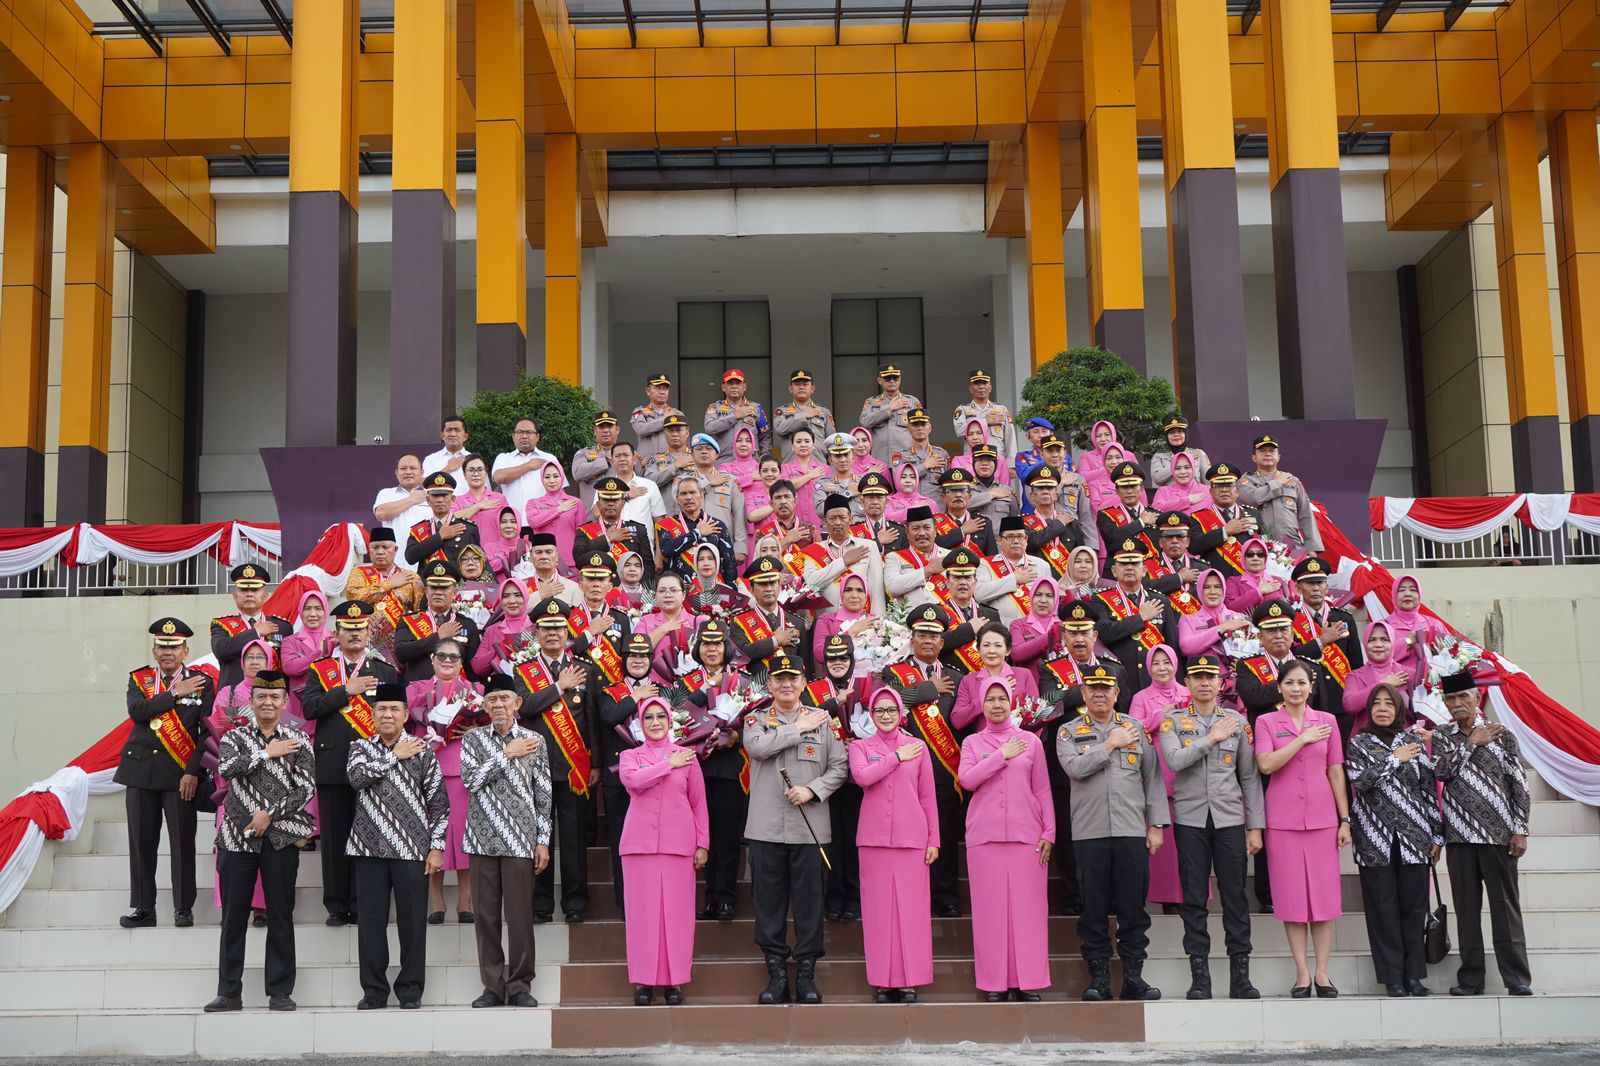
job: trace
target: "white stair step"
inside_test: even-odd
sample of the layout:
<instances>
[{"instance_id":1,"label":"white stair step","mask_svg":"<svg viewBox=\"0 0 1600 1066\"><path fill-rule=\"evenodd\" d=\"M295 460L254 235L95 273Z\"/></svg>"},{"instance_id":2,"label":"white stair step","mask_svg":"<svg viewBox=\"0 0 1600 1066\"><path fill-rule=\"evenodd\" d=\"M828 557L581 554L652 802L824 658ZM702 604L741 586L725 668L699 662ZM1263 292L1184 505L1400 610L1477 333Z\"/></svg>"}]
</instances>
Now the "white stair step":
<instances>
[{"instance_id":1,"label":"white stair step","mask_svg":"<svg viewBox=\"0 0 1600 1066\"><path fill-rule=\"evenodd\" d=\"M1583 803L1569 800L1535 800L1532 805L1530 820L1531 837L1579 835L1600 835L1600 809Z\"/></svg>"},{"instance_id":2,"label":"white stair step","mask_svg":"<svg viewBox=\"0 0 1600 1066\"><path fill-rule=\"evenodd\" d=\"M12 1010L71 1010L119 1008L198 1008L216 995L217 975L214 960L210 966L71 968L0 971L0 1002ZM356 964L312 966L298 965L294 997L300 1005L351 1008L363 996ZM483 992L477 965L433 965L431 960L426 970L424 1001L435 1005L467 1005ZM247 1006L266 1006L260 953L248 954L243 980L243 997ZM541 1004L554 1005L559 1001L560 966L554 962L539 966L531 991ZM390 979L398 970L397 957L391 956Z\"/></svg>"},{"instance_id":3,"label":"white stair step","mask_svg":"<svg viewBox=\"0 0 1600 1066\"><path fill-rule=\"evenodd\" d=\"M142 965L157 961L168 966L217 965L219 931L215 923L205 922L188 929L173 928L170 922L153 929L124 930L111 921L94 928L0 928L0 971L37 966L51 961L80 960L111 966ZM299 966L342 965L358 961L357 932L354 926L332 927L304 920L295 927L296 956ZM427 927L428 961L440 965L476 965L477 957L474 927L454 923ZM536 957L541 964L557 964L568 960L568 929L563 923L535 927ZM248 929L247 957L256 958L264 951L266 929ZM397 932L391 924L388 935L391 957L398 958Z\"/></svg>"},{"instance_id":4,"label":"white stair step","mask_svg":"<svg viewBox=\"0 0 1600 1066\"><path fill-rule=\"evenodd\" d=\"M118 916L130 910L127 888L117 889L90 889L68 890L41 888L25 888L2 918L8 928L81 927L115 926ZM295 896L295 913L300 921L315 921L325 917L321 887L299 883ZM215 926L221 919L211 888L199 890L193 911L197 924ZM170 926L172 919L171 893L163 877L158 876L157 912L159 928ZM455 912L456 887L448 882L444 890L447 915Z\"/></svg>"},{"instance_id":5,"label":"white stair step","mask_svg":"<svg viewBox=\"0 0 1600 1066\"><path fill-rule=\"evenodd\" d=\"M1600 951L1556 950L1529 953L1534 989L1547 992L1591 992L1600 985ZM1328 964L1329 977L1342 994L1383 995L1383 986L1377 980L1369 954L1347 951L1336 941L1336 949ZM1287 997L1295 976L1294 965L1280 939L1276 950L1264 954L1259 943L1251 961L1252 981L1267 997ZM1151 957L1144 967L1144 978L1170 997L1182 997L1190 978L1187 958L1181 957ZM1449 987L1455 983L1460 958L1455 953L1430 968L1426 982L1438 996L1445 996ZM1212 965L1214 986L1226 990L1229 964L1218 943L1213 945ZM1493 995L1503 991L1491 949L1486 949L1486 990Z\"/></svg>"}]
</instances>

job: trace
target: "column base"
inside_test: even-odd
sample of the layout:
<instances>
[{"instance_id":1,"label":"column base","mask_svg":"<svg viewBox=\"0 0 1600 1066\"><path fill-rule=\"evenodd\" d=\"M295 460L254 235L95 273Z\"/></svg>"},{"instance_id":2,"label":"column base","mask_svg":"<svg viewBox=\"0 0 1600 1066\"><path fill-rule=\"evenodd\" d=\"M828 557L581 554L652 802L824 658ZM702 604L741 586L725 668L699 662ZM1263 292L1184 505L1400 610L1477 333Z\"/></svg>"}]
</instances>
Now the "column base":
<instances>
[{"instance_id":1,"label":"column base","mask_svg":"<svg viewBox=\"0 0 1600 1066\"><path fill-rule=\"evenodd\" d=\"M1282 400L1285 417L1315 419L1347 419L1356 417L1354 369L1339 170L1335 169L1289 169L1271 190L1272 234Z\"/></svg>"},{"instance_id":2,"label":"column base","mask_svg":"<svg viewBox=\"0 0 1600 1066\"><path fill-rule=\"evenodd\" d=\"M1584 493L1600 492L1600 415L1591 415L1572 422L1570 428L1570 436L1573 465L1573 486L1575 492Z\"/></svg>"},{"instance_id":3,"label":"column base","mask_svg":"<svg viewBox=\"0 0 1600 1066\"><path fill-rule=\"evenodd\" d=\"M478 391L507 391L513 389L526 371L527 339L521 327L514 322L500 323L478 322L476 328L476 387Z\"/></svg>"},{"instance_id":4,"label":"column base","mask_svg":"<svg viewBox=\"0 0 1600 1066\"><path fill-rule=\"evenodd\" d=\"M1559 493L1564 491L1563 465L1558 416L1529 416L1511 425L1514 482L1517 492Z\"/></svg>"},{"instance_id":5,"label":"column base","mask_svg":"<svg viewBox=\"0 0 1600 1066\"><path fill-rule=\"evenodd\" d=\"M1194 169L1180 175L1169 197L1176 312L1174 338L1178 389L1181 405L1191 420L1247 420L1250 415L1250 396L1240 383L1249 381L1239 229L1236 172L1232 169Z\"/></svg>"},{"instance_id":6,"label":"column base","mask_svg":"<svg viewBox=\"0 0 1600 1066\"><path fill-rule=\"evenodd\" d=\"M23 447L0 448L0 483L10 487L6 493L0 495L0 527L41 527L44 522L44 456L30 448Z\"/></svg>"},{"instance_id":7,"label":"column base","mask_svg":"<svg viewBox=\"0 0 1600 1066\"><path fill-rule=\"evenodd\" d=\"M104 523L106 514L107 457L104 452L89 446L70 446L60 448L57 457L57 480L55 524L61 526L83 522L93 524Z\"/></svg>"},{"instance_id":8,"label":"column base","mask_svg":"<svg viewBox=\"0 0 1600 1066\"><path fill-rule=\"evenodd\" d=\"M1124 308L1104 310L1093 328L1097 345L1115 354L1143 376L1148 373L1146 352L1143 309Z\"/></svg>"}]
</instances>

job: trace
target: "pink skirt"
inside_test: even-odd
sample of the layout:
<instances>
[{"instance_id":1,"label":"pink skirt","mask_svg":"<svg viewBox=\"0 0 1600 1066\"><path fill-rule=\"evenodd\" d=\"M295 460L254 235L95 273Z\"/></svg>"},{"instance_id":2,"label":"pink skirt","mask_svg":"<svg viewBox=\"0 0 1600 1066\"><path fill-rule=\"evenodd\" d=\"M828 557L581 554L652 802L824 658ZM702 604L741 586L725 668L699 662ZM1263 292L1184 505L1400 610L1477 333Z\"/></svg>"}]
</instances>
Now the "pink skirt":
<instances>
[{"instance_id":1,"label":"pink skirt","mask_svg":"<svg viewBox=\"0 0 1600 1066\"><path fill-rule=\"evenodd\" d=\"M1160 904L1181 904L1183 900L1177 853L1176 836L1170 816L1162 845L1149 859L1150 885L1147 897L1148 902ZM1171 807L1169 798L1169 813Z\"/></svg>"},{"instance_id":2,"label":"pink skirt","mask_svg":"<svg viewBox=\"0 0 1600 1066\"><path fill-rule=\"evenodd\" d=\"M623 854L622 861L624 879L625 931L629 979L632 984L648 986L682 986L691 980L695 933L696 879L692 856L671 854Z\"/></svg>"},{"instance_id":3,"label":"pink skirt","mask_svg":"<svg viewBox=\"0 0 1600 1066\"><path fill-rule=\"evenodd\" d=\"M968 846L968 874L971 892L975 982L980 991L1001 992L1013 989L1031 990L1049 988L1047 874L1032 843L993 843Z\"/></svg>"},{"instance_id":4,"label":"pink skirt","mask_svg":"<svg viewBox=\"0 0 1600 1066\"><path fill-rule=\"evenodd\" d=\"M1273 905L1276 917L1283 922L1300 924L1335 920L1341 916L1341 879L1336 828L1293 830L1267 828L1265 838Z\"/></svg>"},{"instance_id":5,"label":"pink skirt","mask_svg":"<svg viewBox=\"0 0 1600 1066\"><path fill-rule=\"evenodd\" d=\"M867 980L872 987L902 989L932 984L933 978L929 872L924 849L865 846L859 848L860 891Z\"/></svg>"},{"instance_id":6,"label":"pink skirt","mask_svg":"<svg viewBox=\"0 0 1600 1066\"><path fill-rule=\"evenodd\" d=\"M457 871L468 869L470 857L463 850L464 834L469 808L470 798L461 778L457 776L445 776L443 780L449 803L449 813L442 867L444 870Z\"/></svg>"}]
</instances>

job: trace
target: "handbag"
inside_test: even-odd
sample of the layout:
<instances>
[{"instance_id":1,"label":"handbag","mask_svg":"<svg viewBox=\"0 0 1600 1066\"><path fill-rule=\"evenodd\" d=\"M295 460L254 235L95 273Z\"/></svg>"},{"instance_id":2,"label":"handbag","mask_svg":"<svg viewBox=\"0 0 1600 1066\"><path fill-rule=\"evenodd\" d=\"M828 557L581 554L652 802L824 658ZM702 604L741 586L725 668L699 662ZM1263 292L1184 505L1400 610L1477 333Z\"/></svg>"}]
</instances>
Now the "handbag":
<instances>
[{"instance_id":1,"label":"handbag","mask_svg":"<svg viewBox=\"0 0 1600 1066\"><path fill-rule=\"evenodd\" d=\"M1428 964L1438 964L1450 954L1452 946L1449 934L1448 921L1448 909L1442 898L1436 866L1431 866L1432 891L1439 904L1425 916L1425 956Z\"/></svg>"}]
</instances>

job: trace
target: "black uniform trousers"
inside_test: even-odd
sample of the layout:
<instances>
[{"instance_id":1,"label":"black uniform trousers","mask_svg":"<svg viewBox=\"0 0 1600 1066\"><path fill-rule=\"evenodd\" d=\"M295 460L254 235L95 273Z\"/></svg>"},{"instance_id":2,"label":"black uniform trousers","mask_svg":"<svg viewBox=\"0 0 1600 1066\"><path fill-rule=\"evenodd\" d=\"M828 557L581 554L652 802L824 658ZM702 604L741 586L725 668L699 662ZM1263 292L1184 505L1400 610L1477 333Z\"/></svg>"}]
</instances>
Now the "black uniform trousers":
<instances>
[{"instance_id":1,"label":"black uniform trousers","mask_svg":"<svg viewBox=\"0 0 1600 1066\"><path fill-rule=\"evenodd\" d=\"M1209 815L1204 828L1173 824L1183 899L1179 909L1184 926L1183 944L1186 955L1209 957L1211 941L1207 920L1210 875L1215 872L1218 894L1222 904L1225 945L1229 957L1247 956L1252 952L1250 911L1245 890L1247 864L1246 829L1243 825L1217 829Z\"/></svg>"},{"instance_id":2,"label":"black uniform trousers","mask_svg":"<svg viewBox=\"0 0 1600 1066\"><path fill-rule=\"evenodd\" d=\"M424 989L426 958L427 881L424 861L359 857L351 860L358 905L358 938L359 972L364 997L386 1003L391 989L387 976L389 957L387 934L392 894L400 952L400 967L392 988L401 1002L420 1001Z\"/></svg>"},{"instance_id":3,"label":"black uniform trousers","mask_svg":"<svg viewBox=\"0 0 1600 1066\"><path fill-rule=\"evenodd\" d=\"M260 851L221 851L219 872L222 909L219 961L218 997L237 998L241 996L247 932L251 916L253 891L259 874L266 910L265 991L268 996L291 995L295 986L296 964L293 913L300 849L292 846L276 849L266 843Z\"/></svg>"},{"instance_id":4,"label":"black uniform trousers","mask_svg":"<svg viewBox=\"0 0 1600 1066\"><path fill-rule=\"evenodd\" d=\"M156 903L156 873L161 826L165 821L169 846L174 910L192 910L196 897L196 842L197 814L193 801L183 801L177 790L156 790L130 786L125 789L125 807L129 826L130 906L136 909L154 910Z\"/></svg>"},{"instance_id":5,"label":"black uniform trousers","mask_svg":"<svg viewBox=\"0 0 1600 1066\"><path fill-rule=\"evenodd\" d=\"M1051 913L1058 914L1080 913L1082 906L1076 859L1071 833L1070 780L1056 755L1056 738L1060 728L1058 724L1047 728L1041 738L1047 755L1046 766L1051 789L1057 835L1057 841L1052 853L1052 863L1055 869L1056 881L1051 887L1049 902Z\"/></svg>"},{"instance_id":6,"label":"black uniform trousers","mask_svg":"<svg viewBox=\"0 0 1600 1066\"><path fill-rule=\"evenodd\" d=\"M356 811L357 799L355 789L343 784L319 784L317 788L319 841L323 882L323 902L328 915L338 915L357 912L357 897L352 885L352 862L346 851Z\"/></svg>"},{"instance_id":7,"label":"black uniform trousers","mask_svg":"<svg viewBox=\"0 0 1600 1066\"><path fill-rule=\"evenodd\" d=\"M1127 836L1074 841L1082 905L1078 926L1083 957L1090 961L1109 959L1112 953L1108 918L1114 912L1117 918L1117 953L1124 961L1140 961L1146 958L1151 921L1145 905L1149 884L1149 859L1144 837Z\"/></svg>"},{"instance_id":8,"label":"black uniform trousers","mask_svg":"<svg viewBox=\"0 0 1600 1066\"><path fill-rule=\"evenodd\" d=\"M935 776L935 796L940 838L939 855L930 868L930 902L935 913L950 906L960 909L960 846L964 839L965 825L965 812L961 797L956 793L954 785L945 783Z\"/></svg>"},{"instance_id":9,"label":"black uniform trousers","mask_svg":"<svg viewBox=\"0 0 1600 1066\"><path fill-rule=\"evenodd\" d=\"M856 839L863 796L863 790L852 781L846 781L830 798L831 842L826 846L831 865L827 872L826 909L829 913L844 911L860 912L860 877L859 856Z\"/></svg>"},{"instance_id":10,"label":"black uniform trousers","mask_svg":"<svg viewBox=\"0 0 1600 1066\"><path fill-rule=\"evenodd\" d=\"M709 848L707 864L704 871L704 902L706 906L735 903L740 869L740 847L748 809L748 797L736 778L708 776L704 780L708 813Z\"/></svg>"},{"instance_id":11,"label":"black uniform trousers","mask_svg":"<svg viewBox=\"0 0 1600 1066\"><path fill-rule=\"evenodd\" d=\"M1359 866L1358 870L1370 947L1376 977L1380 984L1402 984L1411 979L1422 980L1427 974L1424 927L1429 899L1429 865L1401 862L1398 840L1392 844L1388 865L1381 866Z\"/></svg>"},{"instance_id":12,"label":"black uniform trousers","mask_svg":"<svg viewBox=\"0 0 1600 1066\"><path fill-rule=\"evenodd\" d=\"M754 939L764 954L814 960L824 955L823 919L824 871L820 850L813 843L789 844L751 840L749 845L752 891L755 906ZM795 942L792 952L788 942L787 921L792 903L794 916Z\"/></svg>"},{"instance_id":13,"label":"black uniform trousers","mask_svg":"<svg viewBox=\"0 0 1600 1066\"><path fill-rule=\"evenodd\" d=\"M617 775L608 770L602 772L602 794L613 878L613 889L615 902L619 915L623 913L625 903L622 857L620 853L620 841L630 800L629 795Z\"/></svg>"},{"instance_id":14,"label":"black uniform trousers","mask_svg":"<svg viewBox=\"0 0 1600 1066\"><path fill-rule=\"evenodd\" d=\"M552 915L554 906L555 867L558 859L562 880L561 905L564 913L585 913L588 903L587 844L593 805L592 798L575 793L568 784L565 772L553 766L552 783L555 829L552 839L553 859L543 872L535 876L532 909L533 914ZM558 754L552 756L552 764L564 762Z\"/></svg>"},{"instance_id":15,"label":"black uniform trousers","mask_svg":"<svg viewBox=\"0 0 1600 1066\"><path fill-rule=\"evenodd\" d=\"M1525 942L1517 874L1518 860L1510 855L1505 845L1451 843L1446 846L1446 861L1452 888L1452 900L1457 916L1460 963L1457 983L1462 986L1483 987L1486 968L1481 927L1482 900L1487 893L1491 914L1491 929L1498 971L1507 987L1532 983Z\"/></svg>"}]
</instances>

